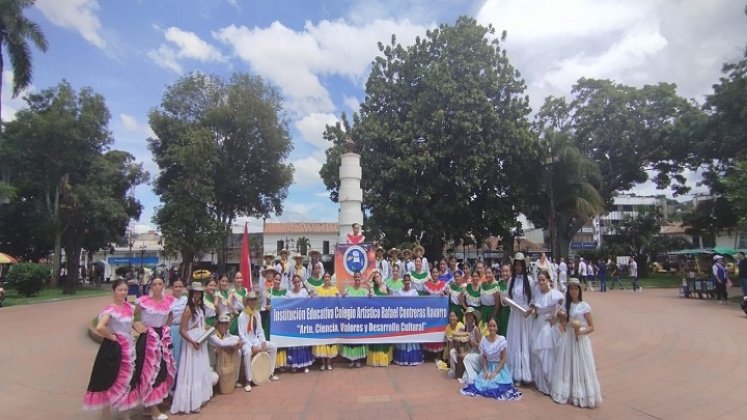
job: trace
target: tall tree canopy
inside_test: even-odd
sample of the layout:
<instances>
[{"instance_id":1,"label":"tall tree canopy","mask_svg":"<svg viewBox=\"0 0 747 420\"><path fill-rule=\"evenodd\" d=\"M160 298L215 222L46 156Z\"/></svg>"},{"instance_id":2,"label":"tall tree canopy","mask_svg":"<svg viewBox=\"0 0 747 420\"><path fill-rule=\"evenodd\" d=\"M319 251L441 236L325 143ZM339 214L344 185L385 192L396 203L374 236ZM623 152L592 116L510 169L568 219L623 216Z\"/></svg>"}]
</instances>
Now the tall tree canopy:
<instances>
[{"instance_id":1,"label":"tall tree canopy","mask_svg":"<svg viewBox=\"0 0 747 420\"><path fill-rule=\"evenodd\" d=\"M382 55L374 60L366 88L366 98L350 123L344 115L342 124L328 127L324 137L334 143L320 172L334 201L339 187L338 170L344 141L352 139L361 155L363 199L367 236L392 244L417 240L422 241L430 257L440 257L445 240L460 240L471 234L479 241L491 234L507 236L516 225L516 217L524 202L524 181L534 170L529 164L538 152L536 137L532 135L527 117L530 112L525 84L503 50L492 26L484 27L471 18L462 17L452 26L444 24L420 37L409 48L398 44L394 35L389 45L378 44Z\"/></svg>"},{"instance_id":2,"label":"tall tree canopy","mask_svg":"<svg viewBox=\"0 0 747 420\"><path fill-rule=\"evenodd\" d=\"M161 196L163 206L157 210L154 220L159 226L171 251L181 252L185 263L190 264L196 252L213 249L217 252L221 269L225 267L225 246L233 221L240 216L265 217L272 213L280 214L293 176L293 168L286 160L292 148L280 95L277 90L258 77L237 72L228 81L218 77L194 73L182 78L166 90L160 107L149 114L150 125L157 136L147 141L161 172L155 184L156 193Z\"/></svg>"},{"instance_id":3,"label":"tall tree canopy","mask_svg":"<svg viewBox=\"0 0 747 420\"><path fill-rule=\"evenodd\" d=\"M66 81L58 85L27 97L28 108L19 111L16 120L6 124L5 138L0 151L11 172L10 182L17 191L17 197L2 209L2 236L19 254L32 257L38 256L51 244L54 249L52 285L56 285L61 259L61 248L65 248L68 272L77 273L79 256L82 248L93 250L107 245L123 234L130 218L138 218L142 206L131 194L132 188L148 180L148 175L129 153L108 149L113 141L108 126L110 115L103 97L87 87L76 92ZM77 277L71 275L65 289L67 293L73 293Z\"/></svg>"}]
</instances>

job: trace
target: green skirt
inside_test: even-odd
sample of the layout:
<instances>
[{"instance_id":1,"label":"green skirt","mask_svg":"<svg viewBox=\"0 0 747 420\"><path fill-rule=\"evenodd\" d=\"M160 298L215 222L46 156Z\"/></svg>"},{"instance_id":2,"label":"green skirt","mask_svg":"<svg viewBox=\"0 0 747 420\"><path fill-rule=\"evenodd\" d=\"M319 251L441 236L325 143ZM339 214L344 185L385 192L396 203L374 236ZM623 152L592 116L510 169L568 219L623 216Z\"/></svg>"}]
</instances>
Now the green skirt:
<instances>
[{"instance_id":1,"label":"green skirt","mask_svg":"<svg viewBox=\"0 0 747 420\"><path fill-rule=\"evenodd\" d=\"M260 311L260 315L261 319L262 327L264 331L265 339L270 342L270 311Z\"/></svg>"},{"instance_id":2,"label":"green skirt","mask_svg":"<svg viewBox=\"0 0 747 420\"><path fill-rule=\"evenodd\" d=\"M367 358L368 346L364 345L342 345L342 349L341 354L343 358L354 361Z\"/></svg>"},{"instance_id":3,"label":"green skirt","mask_svg":"<svg viewBox=\"0 0 747 420\"><path fill-rule=\"evenodd\" d=\"M498 334L505 337L507 336L507 328L509 320L510 308L505 305L500 307L498 315Z\"/></svg>"},{"instance_id":4,"label":"green skirt","mask_svg":"<svg viewBox=\"0 0 747 420\"><path fill-rule=\"evenodd\" d=\"M487 324L490 319L494 319L493 314L495 310L495 305L491 305L493 306L482 306L480 307L481 317L481 322L485 323L486 327L488 325ZM498 322L497 316L496 318L496 322Z\"/></svg>"}]
</instances>

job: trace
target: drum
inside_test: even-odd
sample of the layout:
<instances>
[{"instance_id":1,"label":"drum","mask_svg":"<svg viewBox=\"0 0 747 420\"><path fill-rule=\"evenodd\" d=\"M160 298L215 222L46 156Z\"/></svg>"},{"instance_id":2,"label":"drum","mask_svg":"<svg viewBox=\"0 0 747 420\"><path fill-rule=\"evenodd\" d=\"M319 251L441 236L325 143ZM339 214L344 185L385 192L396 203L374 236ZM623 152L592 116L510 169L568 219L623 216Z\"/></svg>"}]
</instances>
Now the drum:
<instances>
[{"instance_id":1,"label":"drum","mask_svg":"<svg viewBox=\"0 0 747 420\"><path fill-rule=\"evenodd\" d=\"M252 382L258 385L262 383L267 382L271 376L271 361L270 357L268 353L263 351L256 354L252 359L251 364Z\"/></svg>"},{"instance_id":2,"label":"drum","mask_svg":"<svg viewBox=\"0 0 747 420\"><path fill-rule=\"evenodd\" d=\"M460 378L463 376L465 368L463 363L464 357L468 352L469 348L469 335L466 333L455 333L448 341L448 346L449 350L454 349L456 350L457 360L456 366L453 367L455 375L455 378Z\"/></svg>"},{"instance_id":3,"label":"drum","mask_svg":"<svg viewBox=\"0 0 747 420\"><path fill-rule=\"evenodd\" d=\"M222 350L218 352L217 359L217 367L219 378L219 382L220 392L223 394L231 394L235 389L238 378L241 360L240 357L240 351L236 350L228 351Z\"/></svg>"}]
</instances>

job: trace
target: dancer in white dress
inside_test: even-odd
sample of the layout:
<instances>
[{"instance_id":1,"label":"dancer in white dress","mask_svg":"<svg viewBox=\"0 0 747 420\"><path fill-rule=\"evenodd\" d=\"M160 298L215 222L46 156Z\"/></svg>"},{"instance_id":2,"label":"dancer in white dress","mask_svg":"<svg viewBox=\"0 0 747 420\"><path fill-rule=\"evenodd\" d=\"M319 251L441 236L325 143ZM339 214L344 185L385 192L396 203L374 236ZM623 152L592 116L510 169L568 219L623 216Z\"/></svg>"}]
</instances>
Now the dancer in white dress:
<instances>
[{"instance_id":1,"label":"dancer in white dress","mask_svg":"<svg viewBox=\"0 0 747 420\"><path fill-rule=\"evenodd\" d=\"M564 295L551 287L550 273L542 269L538 275L539 290L535 295L530 309L537 316L532 319L533 338L531 344L531 359L532 375L538 390L548 396L551 392L551 383L555 358L556 336L554 327L557 311L562 305L564 301Z\"/></svg>"},{"instance_id":2,"label":"dancer in white dress","mask_svg":"<svg viewBox=\"0 0 747 420\"><path fill-rule=\"evenodd\" d=\"M518 309L511 307L508 324L507 334L508 350L508 364L515 382L532 383L530 360L531 349L530 345L532 337L531 330L531 321L527 319L528 313L522 314ZM532 278L526 274L526 262L523 253L517 253L514 258L513 273L508 288L508 297L523 307L527 309L532 301L534 285Z\"/></svg>"},{"instance_id":3,"label":"dancer in white dress","mask_svg":"<svg viewBox=\"0 0 747 420\"><path fill-rule=\"evenodd\" d=\"M602 396L596 371L595 362L590 339L588 335L593 332L594 328L590 305L582 300L581 282L577 279L571 278L568 282L568 289L566 293L566 308L570 321L562 333L559 340L551 388L551 395L554 401L561 404L571 403L575 406L593 408L602 404Z\"/></svg>"},{"instance_id":4,"label":"dancer in white dress","mask_svg":"<svg viewBox=\"0 0 747 420\"><path fill-rule=\"evenodd\" d=\"M171 408L171 413L198 413L203 405L212 397L213 379L217 381L217 377L211 368L208 353L207 342L198 343L198 339L206 332L203 299L204 288L201 283L195 282L190 287L187 306L182 314L180 328L180 334L184 341L182 346L176 387Z\"/></svg>"},{"instance_id":5,"label":"dancer in white dress","mask_svg":"<svg viewBox=\"0 0 747 420\"><path fill-rule=\"evenodd\" d=\"M178 278L173 281L171 287L173 300L171 304L172 320L170 327L173 350L173 356L178 370L181 351L181 346L183 341L179 333L182 315L187 305L187 296L183 293L185 292L184 281Z\"/></svg>"}]
</instances>

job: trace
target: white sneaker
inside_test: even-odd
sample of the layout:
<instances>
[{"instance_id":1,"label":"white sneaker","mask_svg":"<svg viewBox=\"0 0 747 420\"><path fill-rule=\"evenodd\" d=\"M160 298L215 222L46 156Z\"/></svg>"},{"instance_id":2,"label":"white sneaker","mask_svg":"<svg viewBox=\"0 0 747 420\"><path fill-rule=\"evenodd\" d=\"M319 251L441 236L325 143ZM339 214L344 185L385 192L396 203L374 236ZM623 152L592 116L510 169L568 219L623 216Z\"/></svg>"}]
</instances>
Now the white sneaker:
<instances>
[{"instance_id":1,"label":"white sneaker","mask_svg":"<svg viewBox=\"0 0 747 420\"><path fill-rule=\"evenodd\" d=\"M322 365L320 369L321 371L325 371L326 370L326 366L324 365Z\"/></svg>"},{"instance_id":2,"label":"white sneaker","mask_svg":"<svg viewBox=\"0 0 747 420\"><path fill-rule=\"evenodd\" d=\"M270 378L271 381L278 381L279 379L279 377L275 375L272 375Z\"/></svg>"},{"instance_id":3,"label":"white sneaker","mask_svg":"<svg viewBox=\"0 0 747 420\"><path fill-rule=\"evenodd\" d=\"M304 373L306 374L310 372L309 371L308 367L304 369Z\"/></svg>"},{"instance_id":4,"label":"white sneaker","mask_svg":"<svg viewBox=\"0 0 747 420\"><path fill-rule=\"evenodd\" d=\"M247 392L249 392L253 389L252 388L250 384L246 384L248 385L244 386L244 390Z\"/></svg>"},{"instance_id":5,"label":"white sneaker","mask_svg":"<svg viewBox=\"0 0 747 420\"><path fill-rule=\"evenodd\" d=\"M332 364L331 366L330 364L327 368L327 370L332 370L333 368Z\"/></svg>"}]
</instances>

